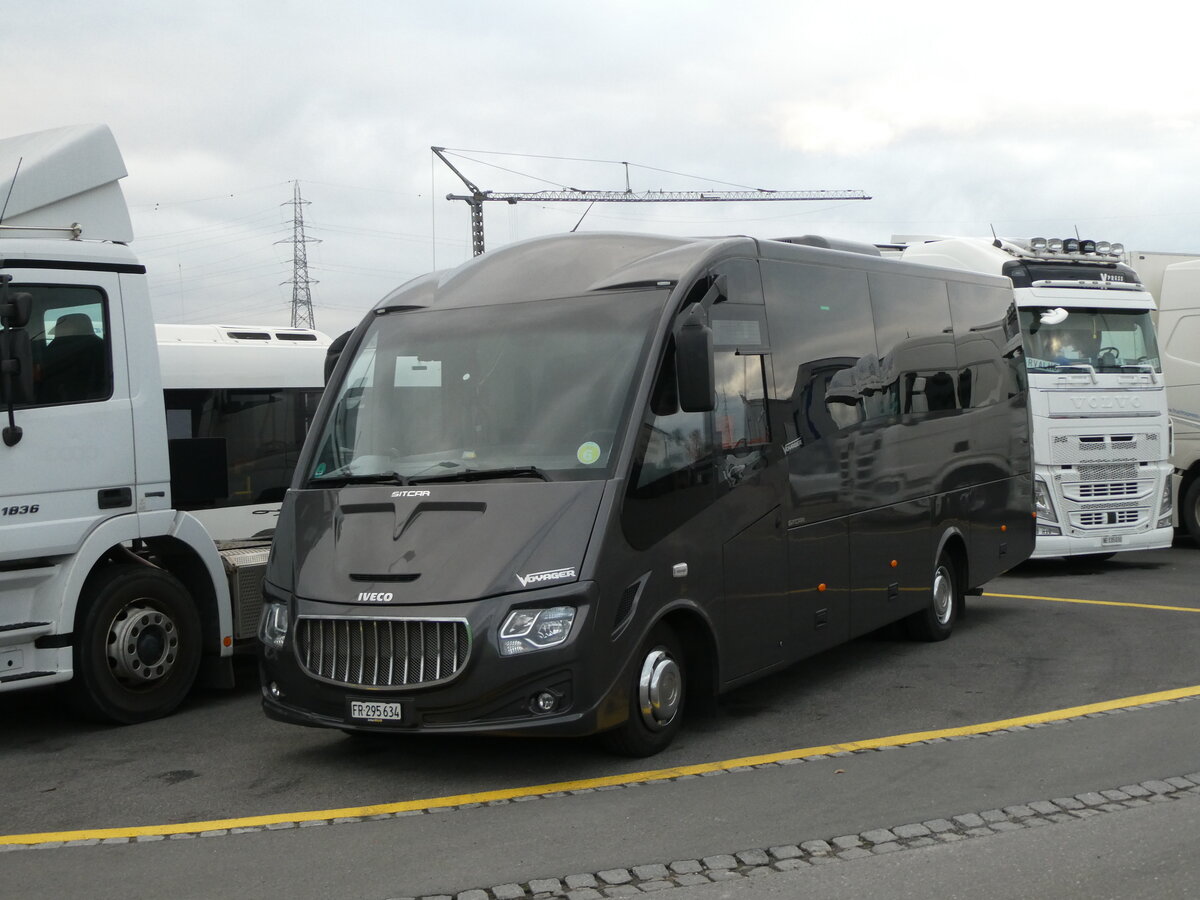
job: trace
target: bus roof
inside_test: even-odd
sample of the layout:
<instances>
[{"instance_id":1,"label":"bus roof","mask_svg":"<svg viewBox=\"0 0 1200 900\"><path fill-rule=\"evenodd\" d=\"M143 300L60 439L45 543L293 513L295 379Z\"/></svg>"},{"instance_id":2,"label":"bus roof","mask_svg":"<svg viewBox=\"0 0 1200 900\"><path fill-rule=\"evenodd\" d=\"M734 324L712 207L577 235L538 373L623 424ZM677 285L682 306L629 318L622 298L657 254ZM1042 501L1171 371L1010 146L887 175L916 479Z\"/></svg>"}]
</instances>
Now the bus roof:
<instances>
[{"instance_id":1,"label":"bus roof","mask_svg":"<svg viewBox=\"0 0 1200 900\"><path fill-rule=\"evenodd\" d=\"M164 389L225 389L324 388L324 362L330 338L320 331L274 326L182 325L156 324L160 365Z\"/></svg>"}]
</instances>

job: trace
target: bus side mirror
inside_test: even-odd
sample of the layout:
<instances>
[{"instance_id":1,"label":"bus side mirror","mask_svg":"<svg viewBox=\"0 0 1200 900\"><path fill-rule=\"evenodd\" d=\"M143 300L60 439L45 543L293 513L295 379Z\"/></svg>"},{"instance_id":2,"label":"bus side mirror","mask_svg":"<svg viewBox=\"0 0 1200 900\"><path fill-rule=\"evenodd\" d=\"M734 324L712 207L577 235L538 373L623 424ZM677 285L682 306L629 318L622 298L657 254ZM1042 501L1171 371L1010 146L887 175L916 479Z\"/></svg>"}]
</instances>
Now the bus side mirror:
<instances>
[{"instance_id":1,"label":"bus side mirror","mask_svg":"<svg viewBox=\"0 0 1200 900\"><path fill-rule=\"evenodd\" d=\"M324 364L324 382L327 384L352 333L351 331L346 331L331 342L327 349Z\"/></svg>"},{"instance_id":2,"label":"bus side mirror","mask_svg":"<svg viewBox=\"0 0 1200 900\"><path fill-rule=\"evenodd\" d=\"M676 336L676 363L677 385L680 409L685 412L708 412L716 408L715 378L712 330L700 318L700 304L696 304Z\"/></svg>"}]
</instances>

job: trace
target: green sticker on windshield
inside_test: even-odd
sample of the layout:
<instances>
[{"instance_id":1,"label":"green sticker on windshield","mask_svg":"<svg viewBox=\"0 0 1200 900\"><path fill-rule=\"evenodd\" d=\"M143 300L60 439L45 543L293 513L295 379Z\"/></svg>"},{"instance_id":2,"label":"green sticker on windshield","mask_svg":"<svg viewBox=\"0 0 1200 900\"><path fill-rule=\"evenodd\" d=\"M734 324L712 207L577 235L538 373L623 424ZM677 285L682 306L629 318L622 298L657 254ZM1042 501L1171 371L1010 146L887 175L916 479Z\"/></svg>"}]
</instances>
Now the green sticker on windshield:
<instances>
[{"instance_id":1,"label":"green sticker on windshield","mask_svg":"<svg viewBox=\"0 0 1200 900\"><path fill-rule=\"evenodd\" d=\"M599 460L601 455L601 449L599 445L591 440L580 445L577 451L577 458L580 463L585 465L589 465L593 464Z\"/></svg>"},{"instance_id":2,"label":"green sticker on windshield","mask_svg":"<svg viewBox=\"0 0 1200 900\"><path fill-rule=\"evenodd\" d=\"M326 470L326 464L323 462L316 467L315 476L318 477L322 476Z\"/></svg>"}]
</instances>

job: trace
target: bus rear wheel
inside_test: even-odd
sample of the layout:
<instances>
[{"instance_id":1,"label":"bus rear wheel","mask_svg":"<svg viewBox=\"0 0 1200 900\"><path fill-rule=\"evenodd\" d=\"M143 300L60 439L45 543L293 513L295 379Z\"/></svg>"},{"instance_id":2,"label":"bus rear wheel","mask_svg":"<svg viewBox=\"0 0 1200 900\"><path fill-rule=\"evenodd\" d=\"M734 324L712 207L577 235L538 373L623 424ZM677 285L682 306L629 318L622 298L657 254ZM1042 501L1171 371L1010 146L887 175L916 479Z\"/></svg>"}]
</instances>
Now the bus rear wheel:
<instances>
[{"instance_id":1,"label":"bus rear wheel","mask_svg":"<svg viewBox=\"0 0 1200 900\"><path fill-rule=\"evenodd\" d=\"M964 599L956 566L950 555L943 550L934 568L929 604L904 620L905 630L911 639L931 642L944 640L950 636L963 605Z\"/></svg>"},{"instance_id":2,"label":"bus rear wheel","mask_svg":"<svg viewBox=\"0 0 1200 900\"><path fill-rule=\"evenodd\" d=\"M629 757L648 757L662 751L673 741L681 727L686 683L686 670L678 638L669 627L660 624L651 633L639 652L630 687L628 718L623 724L601 736L603 744L610 752Z\"/></svg>"},{"instance_id":3,"label":"bus rear wheel","mask_svg":"<svg viewBox=\"0 0 1200 900\"><path fill-rule=\"evenodd\" d=\"M184 700L193 685L200 665L201 623L196 609L185 587L170 573L143 565L115 565L95 575L86 585L77 622L74 651L74 677L69 686L74 707L87 717L122 724L134 724L168 715Z\"/></svg>"}]
</instances>

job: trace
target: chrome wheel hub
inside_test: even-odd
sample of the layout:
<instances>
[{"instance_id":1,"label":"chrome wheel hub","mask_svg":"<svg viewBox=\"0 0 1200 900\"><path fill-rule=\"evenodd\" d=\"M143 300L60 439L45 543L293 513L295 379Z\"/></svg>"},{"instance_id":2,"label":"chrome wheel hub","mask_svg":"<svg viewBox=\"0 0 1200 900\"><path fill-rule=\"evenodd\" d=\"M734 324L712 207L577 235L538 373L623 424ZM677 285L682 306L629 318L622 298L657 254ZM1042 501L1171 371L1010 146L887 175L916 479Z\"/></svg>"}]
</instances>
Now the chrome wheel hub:
<instances>
[{"instance_id":1,"label":"chrome wheel hub","mask_svg":"<svg viewBox=\"0 0 1200 900\"><path fill-rule=\"evenodd\" d=\"M933 611L938 624L943 626L949 623L952 615L954 599L953 592L953 580L947 569L943 566L939 566L935 572L933 584Z\"/></svg>"},{"instance_id":2,"label":"chrome wheel hub","mask_svg":"<svg viewBox=\"0 0 1200 900\"><path fill-rule=\"evenodd\" d=\"M655 649L644 660L638 683L639 707L643 721L651 730L659 730L669 725L678 712L682 696L682 674L677 663L663 649Z\"/></svg>"},{"instance_id":3,"label":"chrome wheel hub","mask_svg":"<svg viewBox=\"0 0 1200 900\"><path fill-rule=\"evenodd\" d=\"M107 649L107 656L110 668L118 680L138 684L150 683L165 677L174 666L178 656L179 637L176 625L171 618L159 610L147 606L129 605L115 617L109 630Z\"/></svg>"}]
</instances>

